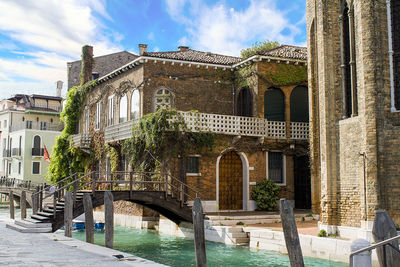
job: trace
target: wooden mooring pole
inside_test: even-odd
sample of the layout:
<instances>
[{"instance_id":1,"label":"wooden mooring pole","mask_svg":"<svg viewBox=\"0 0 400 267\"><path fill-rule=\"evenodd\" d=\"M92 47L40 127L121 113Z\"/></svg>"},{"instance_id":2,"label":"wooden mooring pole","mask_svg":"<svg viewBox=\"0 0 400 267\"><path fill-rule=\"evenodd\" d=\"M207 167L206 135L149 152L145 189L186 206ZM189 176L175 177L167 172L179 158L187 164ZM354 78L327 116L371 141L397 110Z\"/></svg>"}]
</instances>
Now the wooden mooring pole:
<instances>
[{"instance_id":1,"label":"wooden mooring pole","mask_svg":"<svg viewBox=\"0 0 400 267\"><path fill-rule=\"evenodd\" d=\"M24 191L21 192L20 203L21 215L21 219L25 219L26 217L26 192Z\"/></svg>"},{"instance_id":2,"label":"wooden mooring pole","mask_svg":"<svg viewBox=\"0 0 400 267\"><path fill-rule=\"evenodd\" d=\"M65 236L68 237L72 237L72 230L73 210L73 200L72 193L69 191L67 191L64 197L65 198L64 209L64 218Z\"/></svg>"},{"instance_id":3,"label":"wooden mooring pole","mask_svg":"<svg viewBox=\"0 0 400 267\"><path fill-rule=\"evenodd\" d=\"M192 210L193 221L194 231L194 239L196 255L196 261L197 267L206 267L207 265L206 252L205 242L204 225L204 217L203 210L200 198L196 197L194 201L194 204Z\"/></svg>"},{"instance_id":4,"label":"wooden mooring pole","mask_svg":"<svg viewBox=\"0 0 400 267\"><path fill-rule=\"evenodd\" d=\"M87 193L83 193L83 201L85 217L85 226L86 238L86 242L94 244L94 227L93 208L91 194Z\"/></svg>"},{"instance_id":5,"label":"wooden mooring pole","mask_svg":"<svg viewBox=\"0 0 400 267\"><path fill-rule=\"evenodd\" d=\"M113 199L113 195L111 191L106 191L104 194L105 220L105 246L109 248L113 248L114 228L114 210Z\"/></svg>"},{"instance_id":6,"label":"wooden mooring pole","mask_svg":"<svg viewBox=\"0 0 400 267\"><path fill-rule=\"evenodd\" d=\"M280 201L280 216L281 218L286 246L288 253L291 267L304 267L304 263L296 224L292 206L291 206L290 202L283 198Z\"/></svg>"},{"instance_id":7,"label":"wooden mooring pole","mask_svg":"<svg viewBox=\"0 0 400 267\"><path fill-rule=\"evenodd\" d=\"M9 195L10 215L10 219L15 219L15 214L14 199L13 192L14 191L10 190Z\"/></svg>"},{"instance_id":8,"label":"wooden mooring pole","mask_svg":"<svg viewBox=\"0 0 400 267\"><path fill-rule=\"evenodd\" d=\"M394 223L386 211L387 210L377 210L375 215L372 233L374 238L375 242L380 242L393 237L397 236L397 232L396 227ZM378 259L380 266L400 266L400 256L398 252L388 245L387 245L376 248L377 252ZM394 248L399 248L399 244L398 240L396 240L390 243Z\"/></svg>"}]
</instances>

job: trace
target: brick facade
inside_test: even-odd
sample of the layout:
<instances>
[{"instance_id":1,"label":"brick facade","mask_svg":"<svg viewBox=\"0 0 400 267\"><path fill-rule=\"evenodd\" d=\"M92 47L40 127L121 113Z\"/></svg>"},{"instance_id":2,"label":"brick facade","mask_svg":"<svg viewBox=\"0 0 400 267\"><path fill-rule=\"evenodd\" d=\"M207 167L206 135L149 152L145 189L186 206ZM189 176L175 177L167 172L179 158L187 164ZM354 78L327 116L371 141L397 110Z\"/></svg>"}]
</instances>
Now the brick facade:
<instances>
[{"instance_id":1,"label":"brick facade","mask_svg":"<svg viewBox=\"0 0 400 267\"><path fill-rule=\"evenodd\" d=\"M341 83L342 77L340 67L341 63L340 24L340 1L307 1L308 56L309 79L310 97L311 133L310 142L312 180L316 186L315 190L320 192L320 202L318 207L317 194L313 195L313 210L317 211L320 207L322 223L326 225L336 225L360 227L362 220L372 221L376 210L383 208L387 210L396 223L400 224L399 201L400 180L398 159L400 155L400 114L391 112L391 96L389 70L387 18L386 1L364 1L354 0L348 1L351 11L354 7L354 24L358 114L350 118L342 119L343 98ZM366 196L364 192L364 183L366 187Z\"/></svg>"}]
</instances>

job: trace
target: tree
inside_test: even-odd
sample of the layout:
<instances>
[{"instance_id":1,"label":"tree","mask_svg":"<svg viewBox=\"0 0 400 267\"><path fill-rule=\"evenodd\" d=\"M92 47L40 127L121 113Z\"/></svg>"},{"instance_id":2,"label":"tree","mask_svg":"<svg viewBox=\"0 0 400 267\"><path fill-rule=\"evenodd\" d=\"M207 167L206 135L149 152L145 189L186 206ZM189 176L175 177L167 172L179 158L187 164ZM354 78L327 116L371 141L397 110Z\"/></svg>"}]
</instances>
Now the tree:
<instances>
[{"instance_id":1,"label":"tree","mask_svg":"<svg viewBox=\"0 0 400 267\"><path fill-rule=\"evenodd\" d=\"M267 51L275 48L281 45L278 42L274 41L267 41L269 40L262 42L255 42L253 46L248 48L244 49L241 50L241 57L243 58L247 58L256 54L261 51Z\"/></svg>"}]
</instances>

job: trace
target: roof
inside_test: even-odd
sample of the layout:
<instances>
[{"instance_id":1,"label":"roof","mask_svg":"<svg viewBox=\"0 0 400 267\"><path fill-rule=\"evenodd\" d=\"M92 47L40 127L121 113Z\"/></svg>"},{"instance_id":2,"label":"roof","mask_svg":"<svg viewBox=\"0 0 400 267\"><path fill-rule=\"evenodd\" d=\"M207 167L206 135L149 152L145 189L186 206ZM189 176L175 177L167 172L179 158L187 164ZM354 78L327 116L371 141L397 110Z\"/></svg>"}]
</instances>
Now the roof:
<instances>
[{"instance_id":1,"label":"roof","mask_svg":"<svg viewBox=\"0 0 400 267\"><path fill-rule=\"evenodd\" d=\"M262 51L257 53L258 55L283 58L289 59L292 59L307 60L307 48L305 47L286 45L282 45L278 47L267 51Z\"/></svg>"},{"instance_id":2,"label":"roof","mask_svg":"<svg viewBox=\"0 0 400 267\"><path fill-rule=\"evenodd\" d=\"M169 59L186 61L195 62L215 64L225 65L229 65L240 62L242 59L238 57L228 56L206 52L194 50L188 48L188 49L176 51L160 52L144 52L143 56Z\"/></svg>"},{"instance_id":3,"label":"roof","mask_svg":"<svg viewBox=\"0 0 400 267\"><path fill-rule=\"evenodd\" d=\"M61 97L52 96L40 95L34 94L30 95L22 94L17 94L7 100L15 101L15 99L19 99L24 98L29 99L29 97L34 98L36 98L50 100L62 101L64 99Z\"/></svg>"}]
</instances>

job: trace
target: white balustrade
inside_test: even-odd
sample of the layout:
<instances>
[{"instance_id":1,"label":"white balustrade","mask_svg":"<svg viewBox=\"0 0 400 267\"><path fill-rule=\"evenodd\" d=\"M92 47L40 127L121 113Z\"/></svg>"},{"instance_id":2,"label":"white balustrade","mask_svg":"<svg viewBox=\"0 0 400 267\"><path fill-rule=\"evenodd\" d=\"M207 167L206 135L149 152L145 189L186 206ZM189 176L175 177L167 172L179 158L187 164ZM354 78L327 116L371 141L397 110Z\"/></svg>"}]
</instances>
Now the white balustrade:
<instances>
[{"instance_id":1,"label":"white balustrade","mask_svg":"<svg viewBox=\"0 0 400 267\"><path fill-rule=\"evenodd\" d=\"M176 120L179 115L185 122L188 130L194 132L210 132L218 134L263 137L274 139L286 139L286 122L282 121L271 121L261 118L236 116L216 114L212 114L192 112L185 112L179 111L177 115L170 120L171 121ZM110 142L122 140L130 138L132 134L132 125L137 121L128 121L123 123L113 125L106 128L105 135L106 142ZM292 139L308 139L309 129L308 123L292 122L290 124L291 136Z\"/></svg>"},{"instance_id":2,"label":"white balustrade","mask_svg":"<svg viewBox=\"0 0 400 267\"><path fill-rule=\"evenodd\" d=\"M73 135L71 138L74 146L79 147L86 148L90 147L90 146L92 139L88 134L75 134L77 135Z\"/></svg>"}]
</instances>

